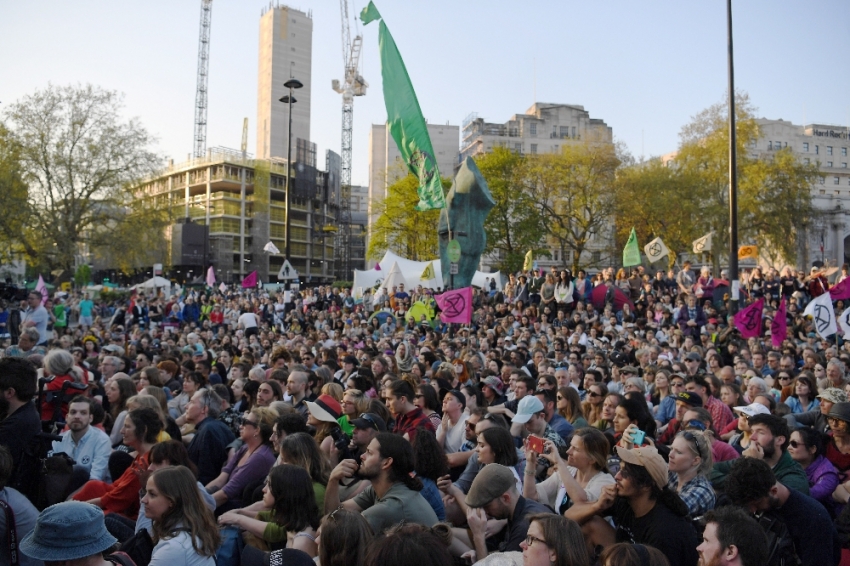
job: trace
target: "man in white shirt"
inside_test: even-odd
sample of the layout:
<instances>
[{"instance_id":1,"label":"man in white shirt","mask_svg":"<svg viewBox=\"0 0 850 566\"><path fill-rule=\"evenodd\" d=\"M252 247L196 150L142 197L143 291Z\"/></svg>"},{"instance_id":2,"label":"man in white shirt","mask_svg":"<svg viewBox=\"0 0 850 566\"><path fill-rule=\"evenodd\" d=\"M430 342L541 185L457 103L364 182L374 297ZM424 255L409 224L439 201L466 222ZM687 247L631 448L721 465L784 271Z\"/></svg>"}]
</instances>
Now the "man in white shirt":
<instances>
[{"instance_id":1,"label":"man in white shirt","mask_svg":"<svg viewBox=\"0 0 850 566\"><path fill-rule=\"evenodd\" d=\"M88 471L88 479L105 481L108 476L108 462L112 449L110 438L101 430L91 426L93 418L92 411L92 400L83 396L75 396L70 403L67 418L67 423L69 430L63 434L62 441L53 441L53 454L64 453L76 461L76 465Z\"/></svg>"},{"instance_id":2,"label":"man in white shirt","mask_svg":"<svg viewBox=\"0 0 850 566\"><path fill-rule=\"evenodd\" d=\"M443 417L441 423L438 427L436 433L437 440L443 447L446 454L451 454L459 451L466 439L465 434L465 426L468 416L464 411L466 402L465 396L459 390L451 390L444 397L442 405L443 411Z\"/></svg>"},{"instance_id":3,"label":"man in white shirt","mask_svg":"<svg viewBox=\"0 0 850 566\"><path fill-rule=\"evenodd\" d=\"M38 330L40 337L38 345L46 345L51 336L47 329L49 318L47 311L42 304L43 298L39 291L33 291L28 294L26 303L27 307L22 316L21 326L24 328L30 327L34 327Z\"/></svg>"}]
</instances>

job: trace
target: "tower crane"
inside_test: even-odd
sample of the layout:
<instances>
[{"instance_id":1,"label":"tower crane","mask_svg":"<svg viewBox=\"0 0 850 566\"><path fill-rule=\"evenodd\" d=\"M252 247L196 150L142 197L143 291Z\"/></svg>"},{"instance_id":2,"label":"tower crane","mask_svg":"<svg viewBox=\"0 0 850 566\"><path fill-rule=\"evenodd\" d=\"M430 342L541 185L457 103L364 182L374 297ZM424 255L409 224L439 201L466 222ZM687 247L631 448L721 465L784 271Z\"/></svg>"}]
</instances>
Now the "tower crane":
<instances>
[{"instance_id":1,"label":"tower crane","mask_svg":"<svg viewBox=\"0 0 850 566\"><path fill-rule=\"evenodd\" d=\"M201 0L201 10L198 59L197 84L195 106L194 147L194 157L199 158L204 157L206 152L207 106L207 96L208 80L211 16L212 0Z\"/></svg>"},{"instance_id":2,"label":"tower crane","mask_svg":"<svg viewBox=\"0 0 850 566\"><path fill-rule=\"evenodd\" d=\"M352 39L350 31L348 7L348 0L340 0L342 27L342 47L344 66L344 81L332 80L332 88L342 95L342 129L341 154L340 192L337 198L337 230L335 246L336 271L339 278L344 280L352 276L351 253L351 204L350 199L352 159L353 104L354 96L365 96L368 84L358 72L359 62L362 44L362 35L358 34ZM355 34L357 24L355 19Z\"/></svg>"}]
</instances>

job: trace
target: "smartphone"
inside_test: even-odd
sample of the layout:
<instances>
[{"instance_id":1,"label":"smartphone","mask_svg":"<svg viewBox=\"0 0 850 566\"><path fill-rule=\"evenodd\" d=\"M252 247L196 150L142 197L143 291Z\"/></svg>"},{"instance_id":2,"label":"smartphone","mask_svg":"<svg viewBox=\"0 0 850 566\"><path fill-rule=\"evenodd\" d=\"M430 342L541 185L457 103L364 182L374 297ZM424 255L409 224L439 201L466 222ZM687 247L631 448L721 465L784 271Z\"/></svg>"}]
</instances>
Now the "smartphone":
<instances>
[{"instance_id":1,"label":"smartphone","mask_svg":"<svg viewBox=\"0 0 850 566\"><path fill-rule=\"evenodd\" d=\"M544 442L543 438L531 434L528 438L528 448L539 454L544 454Z\"/></svg>"},{"instance_id":2,"label":"smartphone","mask_svg":"<svg viewBox=\"0 0 850 566\"><path fill-rule=\"evenodd\" d=\"M645 431L637 430L632 435L633 444L640 447L643 443L646 435Z\"/></svg>"}]
</instances>

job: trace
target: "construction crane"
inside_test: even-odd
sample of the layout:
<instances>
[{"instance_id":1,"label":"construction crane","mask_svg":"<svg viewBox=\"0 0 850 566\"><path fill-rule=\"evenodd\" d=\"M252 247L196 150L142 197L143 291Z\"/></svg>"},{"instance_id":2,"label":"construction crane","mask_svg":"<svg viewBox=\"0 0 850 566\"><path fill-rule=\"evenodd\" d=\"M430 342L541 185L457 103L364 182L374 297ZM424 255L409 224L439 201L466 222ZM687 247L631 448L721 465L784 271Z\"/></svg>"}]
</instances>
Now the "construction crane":
<instances>
[{"instance_id":1,"label":"construction crane","mask_svg":"<svg viewBox=\"0 0 850 566\"><path fill-rule=\"evenodd\" d=\"M208 104L207 99L211 16L212 0L201 0L201 12L198 57L197 86L195 105L194 152L196 158L204 157L206 153L206 142L207 110Z\"/></svg>"},{"instance_id":2,"label":"construction crane","mask_svg":"<svg viewBox=\"0 0 850 566\"><path fill-rule=\"evenodd\" d=\"M350 199L352 159L353 97L365 95L368 84L358 72L359 62L363 36L357 34L352 40L350 32L348 6L348 0L340 0L342 27L342 47L344 66L344 81L332 80L332 88L342 95L342 127L340 192L337 198L337 224L339 228L336 235L335 250L335 259L337 277L345 281L352 276L351 253L351 206Z\"/></svg>"}]
</instances>

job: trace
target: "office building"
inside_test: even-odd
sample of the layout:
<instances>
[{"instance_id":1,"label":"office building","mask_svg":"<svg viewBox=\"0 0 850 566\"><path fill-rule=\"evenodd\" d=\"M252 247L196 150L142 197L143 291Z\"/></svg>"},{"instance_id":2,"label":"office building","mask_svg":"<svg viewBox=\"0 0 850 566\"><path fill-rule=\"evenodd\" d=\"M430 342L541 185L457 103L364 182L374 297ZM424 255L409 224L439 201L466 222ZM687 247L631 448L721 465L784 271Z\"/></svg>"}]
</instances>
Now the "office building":
<instances>
[{"instance_id":1,"label":"office building","mask_svg":"<svg viewBox=\"0 0 850 566\"><path fill-rule=\"evenodd\" d=\"M289 119L287 105L278 100L289 93L289 89L283 86L292 76L303 83L303 87L293 92L297 102L292 105L292 139L310 140L312 36L313 24L312 15L289 7L275 4L262 11L259 34L258 98L256 127L257 131L256 155L259 160L287 156L288 124ZM293 140L293 155L295 152L295 144Z\"/></svg>"}]
</instances>

